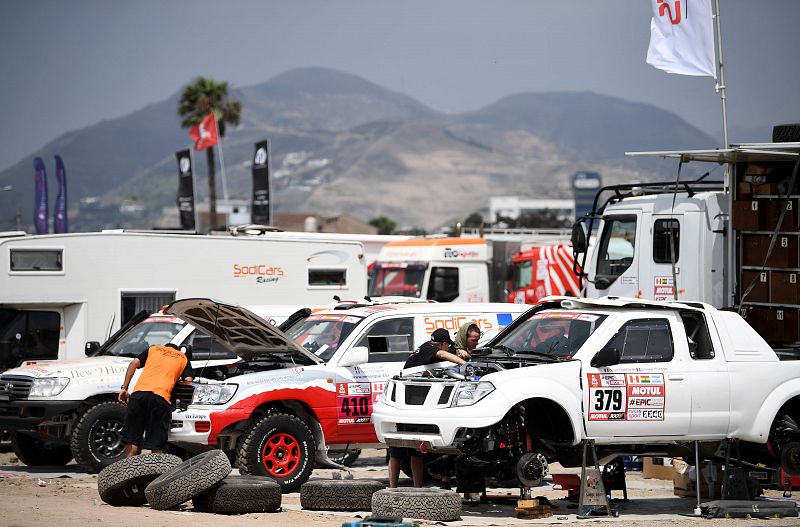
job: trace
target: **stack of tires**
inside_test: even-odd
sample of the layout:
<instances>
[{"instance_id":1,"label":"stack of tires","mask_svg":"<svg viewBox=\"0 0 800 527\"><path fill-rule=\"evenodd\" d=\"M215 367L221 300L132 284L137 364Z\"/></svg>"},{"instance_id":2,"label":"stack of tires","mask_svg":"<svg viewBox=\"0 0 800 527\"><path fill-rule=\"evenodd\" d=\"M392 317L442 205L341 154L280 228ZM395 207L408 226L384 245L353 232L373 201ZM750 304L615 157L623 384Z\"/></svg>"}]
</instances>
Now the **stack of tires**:
<instances>
[{"instance_id":1,"label":"stack of tires","mask_svg":"<svg viewBox=\"0 0 800 527\"><path fill-rule=\"evenodd\" d=\"M192 499L195 511L223 514L239 514L263 512L274 512L281 508L281 487L269 478L254 476L230 476L231 465L226 455L220 450L211 450L182 462L179 457L168 454L149 454L136 456L119 461L103 469L98 476L98 490L102 501L115 506L136 506L148 503L153 509L166 510L175 508Z\"/></svg>"}]
</instances>

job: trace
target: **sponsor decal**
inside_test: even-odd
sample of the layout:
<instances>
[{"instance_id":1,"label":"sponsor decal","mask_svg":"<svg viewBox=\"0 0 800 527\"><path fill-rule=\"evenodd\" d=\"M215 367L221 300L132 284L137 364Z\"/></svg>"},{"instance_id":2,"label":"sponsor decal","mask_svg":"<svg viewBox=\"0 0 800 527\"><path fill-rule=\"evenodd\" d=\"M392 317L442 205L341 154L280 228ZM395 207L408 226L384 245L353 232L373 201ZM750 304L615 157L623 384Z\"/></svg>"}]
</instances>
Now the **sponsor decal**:
<instances>
[{"instance_id":1,"label":"sponsor decal","mask_svg":"<svg viewBox=\"0 0 800 527\"><path fill-rule=\"evenodd\" d=\"M337 419L339 424L361 424L370 422L370 416L372 412L373 398L371 391L372 386L371 383L337 383Z\"/></svg>"},{"instance_id":2,"label":"sponsor decal","mask_svg":"<svg viewBox=\"0 0 800 527\"><path fill-rule=\"evenodd\" d=\"M491 330L495 328L495 324L491 319L483 317L482 315L474 316L463 316L439 317L427 316L423 318L426 333L432 333L435 329L443 328L449 331L455 331L464 324L469 322L477 325L483 331Z\"/></svg>"},{"instance_id":3,"label":"sponsor decal","mask_svg":"<svg viewBox=\"0 0 800 527\"><path fill-rule=\"evenodd\" d=\"M283 268L278 266L273 266L265 264L241 264L237 263L233 265L233 277L238 278L253 277L257 283L275 283L284 278L286 274Z\"/></svg>"},{"instance_id":4,"label":"sponsor decal","mask_svg":"<svg viewBox=\"0 0 800 527\"><path fill-rule=\"evenodd\" d=\"M98 367L87 369L71 370L69 373L71 378L76 379L88 377L99 377L103 375L124 375L127 369L127 365L109 365L104 367Z\"/></svg>"},{"instance_id":5,"label":"sponsor decal","mask_svg":"<svg viewBox=\"0 0 800 527\"><path fill-rule=\"evenodd\" d=\"M273 377L259 379L249 380L246 385L268 384L283 382L284 381L295 380L303 377L303 368L293 368L291 372L286 374Z\"/></svg>"},{"instance_id":6,"label":"sponsor decal","mask_svg":"<svg viewBox=\"0 0 800 527\"><path fill-rule=\"evenodd\" d=\"M626 420L631 421L654 421L663 420L666 400L666 389L663 373L616 373L612 374L598 373L591 373L586 375L589 391L589 408L588 421Z\"/></svg>"},{"instance_id":7,"label":"sponsor decal","mask_svg":"<svg viewBox=\"0 0 800 527\"><path fill-rule=\"evenodd\" d=\"M445 247L443 255L445 259L451 258L458 259L475 258L479 257L479 251L473 249L471 250L462 250L450 248Z\"/></svg>"},{"instance_id":8,"label":"sponsor decal","mask_svg":"<svg viewBox=\"0 0 800 527\"><path fill-rule=\"evenodd\" d=\"M331 250L326 250L314 253L307 257L307 262L311 264L329 264L327 265L344 264L348 259L348 255L345 251Z\"/></svg>"},{"instance_id":9,"label":"sponsor decal","mask_svg":"<svg viewBox=\"0 0 800 527\"><path fill-rule=\"evenodd\" d=\"M672 276L656 276L654 279L654 300L672 300L674 297L674 282Z\"/></svg>"}]
</instances>

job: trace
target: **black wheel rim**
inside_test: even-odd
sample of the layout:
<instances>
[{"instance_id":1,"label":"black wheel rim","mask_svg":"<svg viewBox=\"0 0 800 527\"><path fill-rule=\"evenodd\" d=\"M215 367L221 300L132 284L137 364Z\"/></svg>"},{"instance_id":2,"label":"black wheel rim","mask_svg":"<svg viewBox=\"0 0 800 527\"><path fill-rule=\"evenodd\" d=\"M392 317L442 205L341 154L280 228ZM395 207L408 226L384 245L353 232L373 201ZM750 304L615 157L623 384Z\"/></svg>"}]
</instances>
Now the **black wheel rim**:
<instances>
[{"instance_id":1,"label":"black wheel rim","mask_svg":"<svg viewBox=\"0 0 800 527\"><path fill-rule=\"evenodd\" d=\"M99 458L112 459L121 455L124 450L124 443L122 439L122 422L118 420L105 420L97 423L91 432L89 440L92 451L97 454Z\"/></svg>"}]
</instances>

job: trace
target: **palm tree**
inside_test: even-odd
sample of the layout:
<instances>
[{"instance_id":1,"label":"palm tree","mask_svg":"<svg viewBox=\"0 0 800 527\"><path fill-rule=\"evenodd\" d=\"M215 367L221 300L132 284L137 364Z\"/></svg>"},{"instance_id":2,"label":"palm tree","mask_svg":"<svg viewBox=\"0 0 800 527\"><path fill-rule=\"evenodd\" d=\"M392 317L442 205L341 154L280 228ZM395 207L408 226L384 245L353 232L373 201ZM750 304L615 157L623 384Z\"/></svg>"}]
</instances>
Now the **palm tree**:
<instances>
[{"instance_id":1,"label":"palm tree","mask_svg":"<svg viewBox=\"0 0 800 527\"><path fill-rule=\"evenodd\" d=\"M220 137L225 137L226 125L235 126L239 124L241 115L241 102L228 99L228 82L216 82L213 78L200 76L193 83L184 87L179 102L178 113L183 119L181 126L187 129L199 124L203 118L211 112L215 113ZM210 225L211 229L216 227L216 190L214 150L209 147L206 152L208 166L209 206Z\"/></svg>"}]
</instances>

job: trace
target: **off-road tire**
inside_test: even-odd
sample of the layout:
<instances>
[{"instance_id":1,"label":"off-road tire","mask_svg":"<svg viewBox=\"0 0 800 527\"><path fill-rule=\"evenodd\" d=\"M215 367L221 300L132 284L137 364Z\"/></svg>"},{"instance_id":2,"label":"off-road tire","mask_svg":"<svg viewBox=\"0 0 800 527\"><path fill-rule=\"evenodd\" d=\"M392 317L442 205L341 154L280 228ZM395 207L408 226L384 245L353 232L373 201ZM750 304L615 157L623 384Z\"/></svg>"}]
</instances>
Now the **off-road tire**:
<instances>
[{"instance_id":1,"label":"off-road tire","mask_svg":"<svg viewBox=\"0 0 800 527\"><path fill-rule=\"evenodd\" d=\"M241 444L237 457L237 464L241 474L249 475L266 476L276 481L281 486L283 494L297 491L302 484L308 480L315 466L315 455L316 445L312 432L303 421L291 415L283 414L275 414L263 418L251 427Z\"/></svg>"},{"instance_id":2,"label":"off-road tire","mask_svg":"<svg viewBox=\"0 0 800 527\"><path fill-rule=\"evenodd\" d=\"M277 512L281 506L282 494L280 486L276 482L269 478L257 476L228 476L204 492L192 498L192 501L195 511L223 514L239 514Z\"/></svg>"},{"instance_id":3,"label":"off-road tire","mask_svg":"<svg viewBox=\"0 0 800 527\"><path fill-rule=\"evenodd\" d=\"M74 427L70 440L70 447L75 460L80 465L88 472L97 473L104 468L124 458L124 451L125 445L122 439L122 430L126 409L121 403L113 401L107 401L95 405L89 408L80 415Z\"/></svg>"},{"instance_id":4,"label":"off-road tire","mask_svg":"<svg viewBox=\"0 0 800 527\"><path fill-rule=\"evenodd\" d=\"M104 502L114 506L136 506L145 504L147 500L144 491L149 484L158 477L181 464L182 460L178 456L161 453L154 453L135 456L118 461L102 469L98 475L97 484L100 497Z\"/></svg>"},{"instance_id":5,"label":"off-road tire","mask_svg":"<svg viewBox=\"0 0 800 527\"><path fill-rule=\"evenodd\" d=\"M19 461L28 466L38 466L65 465L74 457L68 445L62 445L48 444L42 440L34 436L13 431L9 434L12 448Z\"/></svg>"},{"instance_id":6,"label":"off-road tire","mask_svg":"<svg viewBox=\"0 0 800 527\"><path fill-rule=\"evenodd\" d=\"M792 124L785 124L773 126L772 141L776 143L781 142L800 142L800 123L796 123Z\"/></svg>"},{"instance_id":7,"label":"off-road tire","mask_svg":"<svg viewBox=\"0 0 800 527\"><path fill-rule=\"evenodd\" d=\"M231 471L231 465L223 450L212 450L190 458L153 480L145 489L145 496L151 507L158 510L165 510L173 508L189 500L207 490L225 478Z\"/></svg>"},{"instance_id":8,"label":"off-road tire","mask_svg":"<svg viewBox=\"0 0 800 527\"><path fill-rule=\"evenodd\" d=\"M461 519L462 507L460 495L453 491L433 488L391 488L375 492L372 497L372 513L376 516L399 516L405 518L423 519L434 521L455 521Z\"/></svg>"},{"instance_id":9,"label":"off-road tire","mask_svg":"<svg viewBox=\"0 0 800 527\"><path fill-rule=\"evenodd\" d=\"M360 455L362 449L349 449L347 450L329 450L327 453L329 459L338 464L349 467L353 465Z\"/></svg>"},{"instance_id":10,"label":"off-road tire","mask_svg":"<svg viewBox=\"0 0 800 527\"><path fill-rule=\"evenodd\" d=\"M301 486L300 493L301 505L303 509L314 510L347 511L370 511L372 506L372 495L376 492L386 488L386 484L373 480L342 480L320 479L308 481Z\"/></svg>"}]
</instances>

